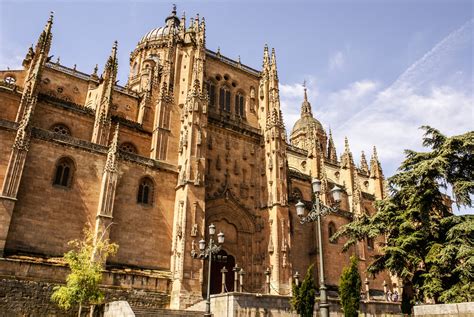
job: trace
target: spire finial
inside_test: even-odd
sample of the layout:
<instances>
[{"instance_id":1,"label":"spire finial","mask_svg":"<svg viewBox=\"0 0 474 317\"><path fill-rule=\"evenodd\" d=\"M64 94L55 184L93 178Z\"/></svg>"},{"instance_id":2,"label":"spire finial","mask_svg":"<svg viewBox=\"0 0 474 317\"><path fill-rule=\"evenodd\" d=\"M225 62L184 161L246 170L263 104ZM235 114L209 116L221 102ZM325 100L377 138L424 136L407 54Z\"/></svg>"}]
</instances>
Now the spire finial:
<instances>
[{"instance_id":1,"label":"spire finial","mask_svg":"<svg viewBox=\"0 0 474 317\"><path fill-rule=\"evenodd\" d=\"M345 152L350 152L349 144L347 136L345 138Z\"/></svg>"},{"instance_id":2,"label":"spire finial","mask_svg":"<svg viewBox=\"0 0 474 317\"><path fill-rule=\"evenodd\" d=\"M373 146L373 158L378 161L378 157L377 153L376 146Z\"/></svg>"},{"instance_id":3,"label":"spire finial","mask_svg":"<svg viewBox=\"0 0 474 317\"><path fill-rule=\"evenodd\" d=\"M276 65L276 57L275 48L272 48L271 59L271 64Z\"/></svg>"},{"instance_id":4,"label":"spire finial","mask_svg":"<svg viewBox=\"0 0 474 317\"><path fill-rule=\"evenodd\" d=\"M368 174L369 172L369 168L364 151L362 151L361 154L360 168L364 173Z\"/></svg>"},{"instance_id":5,"label":"spire finial","mask_svg":"<svg viewBox=\"0 0 474 317\"><path fill-rule=\"evenodd\" d=\"M306 81L305 79L303 83L304 93L304 101L307 101L307 92Z\"/></svg>"},{"instance_id":6,"label":"spire finial","mask_svg":"<svg viewBox=\"0 0 474 317\"><path fill-rule=\"evenodd\" d=\"M270 62L268 47L267 43L266 45L265 43L264 48L263 64L263 68L266 69L267 69L268 66Z\"/></svg>"},{"instance_id":7,"label":"spire finial","mask_svg":"<svg viewBox=\"0 0 474 317\"><path fill-rule=\"evenodd\" d=\"M172 7L172 13L175 14L176 14L177 10L177 8L176 4L173 4Z\"/></svg>"}]
</instances>

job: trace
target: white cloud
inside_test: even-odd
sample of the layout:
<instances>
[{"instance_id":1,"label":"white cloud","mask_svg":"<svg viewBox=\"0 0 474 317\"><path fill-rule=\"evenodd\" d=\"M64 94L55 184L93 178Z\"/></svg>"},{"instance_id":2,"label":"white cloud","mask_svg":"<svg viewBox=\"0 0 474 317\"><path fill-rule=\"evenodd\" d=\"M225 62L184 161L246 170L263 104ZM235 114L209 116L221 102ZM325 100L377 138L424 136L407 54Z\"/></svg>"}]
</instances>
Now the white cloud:
<instances>
[{"instance_id":1,"label":"white cloud","mask_svg":"<svg viewBox=\"0 0 474 317\"><path fill-rule=\"evenodd\" d=\"M5 70L9 68L12 69L22 69L21 63L25 57L27 49L20 49L17 45L9 43L9 45L5 45L5 39L0 37L0 69Z\"/></svg>"},{"instance_id":2,"label":"white cloud","mask_svg":"<svg viewBox=\"0 0 474 317\"><path fill-rule=\"evenodd\" d=\"M279 84L281 107L283 114L284 112L285 125L288 133L290 133L295 122L300 116L301 104L304 98L304 88L302 83L295 83L291 84ZM315 100L319 93L316 87L316 79L312 76L305 76L309 79L306 82L307 92L309 101Z\"/></svg>"},{"instance_id":3,"label":"white cloud","mask_svg":"<svg viewBox=\"0 0 474 317\"><path fill-rule=\"evenodd\" d=\"M329 69L332 71L342 70L345 64L345 56L343 52L342 51L338 51L336 52L330 56L329 61Z\"/></svg>"},{"instance_id":4,"label":"white cloud","mask_svg":"<svg viewBox=\"0 0 474 317\"><path fill-rule=\"evenodd\" d=\"M470 56L472 52L472 32L474 20L470 21L446 37L421 58L404 71L394 83L388 87L383 87L378 81L366 79L351 83L345 88L335 92L319 92L318 104L313 104L313 113L326 127L331 126L339 155L343 149L344 135L349 138L350 146L357 164L362 150L369 154L373 146L377 146L379 156L386 176L391 176L404 158L404 149L422 150L422 137L423 131L418 128L423 125L430 125L447 135L461 134L474 129L474 99L472 69L459 67L455 63L460 55ZM292 84L283 86L282 95L285 102L283 110L289 132L299 115L299 108L302 98L295 102L293 97L302 92L302 88Z\"/></svg>"}]
</instances>

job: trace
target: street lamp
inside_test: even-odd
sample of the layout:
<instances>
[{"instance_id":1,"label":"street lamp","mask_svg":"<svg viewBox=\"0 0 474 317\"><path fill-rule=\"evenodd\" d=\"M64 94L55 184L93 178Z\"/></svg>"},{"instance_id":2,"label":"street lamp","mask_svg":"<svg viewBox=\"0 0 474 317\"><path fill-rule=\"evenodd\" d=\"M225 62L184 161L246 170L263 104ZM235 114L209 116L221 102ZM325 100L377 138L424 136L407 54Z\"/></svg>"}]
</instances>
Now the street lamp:
<instances>
[{"instance_id":1,"label":"street lamp","mask_svg":"<svg viewBox=\"0 0 474 317\"><path fill-rule=\"evenodd\" d=\"M211 267L212 259L213 255L217 254L221 249L221 245L224 243L225 237L224 233L220 232L217 236L217 244L215 244L213 238L216 232L216 228L214 224L208 226L209 232L209 241L206 247L206 242L203 238L198 242L199 246L199 253L194 250L194 246L191 252L191 256L196 259L196 258L203 259L203 260L208 259L208 276L207 287L206 308L206 312L203 316L212 316L210 310L210 295L211 273Z\"/></svg>"},{"instance_id":2,"label":"street lamp","mask_svg":"<svg viewBox=\"0 0 474 317\"><path fill-rule=\"evenodd\" d=\"M322 246L321 217L327 214L338 210L341 199L341 194L342 190L337 185L332 189L331 193L335 202L333 206L326 206L321 202L319 197L321 190L321 182L318 178L313 178L311 183L313 196L312 206L306 217L305 214L305 204L300 201L295 205L297 215L300 219L301 224L317 221L318 229L319 256L320 266L320 313L321 317L329 317L329 305L327 299L327 297L324 274L324 266Z\"/></svg>"}]
</instances>

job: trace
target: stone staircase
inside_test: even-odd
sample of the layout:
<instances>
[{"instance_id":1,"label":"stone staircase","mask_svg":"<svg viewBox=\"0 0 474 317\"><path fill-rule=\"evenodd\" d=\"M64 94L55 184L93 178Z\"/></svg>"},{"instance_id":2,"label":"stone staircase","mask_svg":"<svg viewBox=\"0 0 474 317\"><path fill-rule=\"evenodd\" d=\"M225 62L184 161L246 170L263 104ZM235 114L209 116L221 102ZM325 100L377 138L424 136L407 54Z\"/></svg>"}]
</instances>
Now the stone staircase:
<instances>
[{"instance_id":1,"label":"stone staircase","mask_svg":"<svg viewBox=\"0 0 474 317\"><path fill-rule=\"evenodd\" d=\"M206 300L203 300L198 302L193 305L192 305L185 309L188 311L205 312L206 304Z\"/></svg>"},{"instance_id":2,"label":"stone staircase","mask_svg":"<svg viewBox=\"0 0 474 317\"><path fill-rule=\"evenodd\" d=\"M198 311L181 310L161 309L141 307L140 308L136 307L131 307L136 317L171 317L171 316L175 317L179 316L188 317L202 317L204 312Z\"/></svg>"},{"instance_id":3,"label":"stone staircase","mask_svg":"<svg viewBox=\"0 0 474 317\"><path fill-rule=\"evenodd\" d=\"M128 302L124 301L114 301L106 304L104 308L104 313L100 316L107 317L141 317L175 317L179 316L188 317L203 317L203 312L199 311L162 309L162 308L143 307L131 306Z\"/></svg>"}]
</instances>

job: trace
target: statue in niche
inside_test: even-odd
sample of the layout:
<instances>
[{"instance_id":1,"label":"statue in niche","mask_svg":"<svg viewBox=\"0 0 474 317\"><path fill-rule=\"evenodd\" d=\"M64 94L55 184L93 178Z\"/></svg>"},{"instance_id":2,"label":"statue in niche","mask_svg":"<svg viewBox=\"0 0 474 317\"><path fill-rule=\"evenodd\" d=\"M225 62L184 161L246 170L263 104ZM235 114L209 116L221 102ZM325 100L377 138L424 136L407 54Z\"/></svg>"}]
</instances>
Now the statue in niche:
<instances>
[{"instance_id":1,"label":"statue in niche","mask_svg":"<svg viewBox=\"0 0 474 317\"><path fill-rule=\"evenodd\" d=\"M191 235L192 237L196 237L197 235L198 228L197 224L193 224L192 230L191 231ZM194 240L192 241L193 243L193 250L194 248Z\"/></svg>"}]
</instances>

